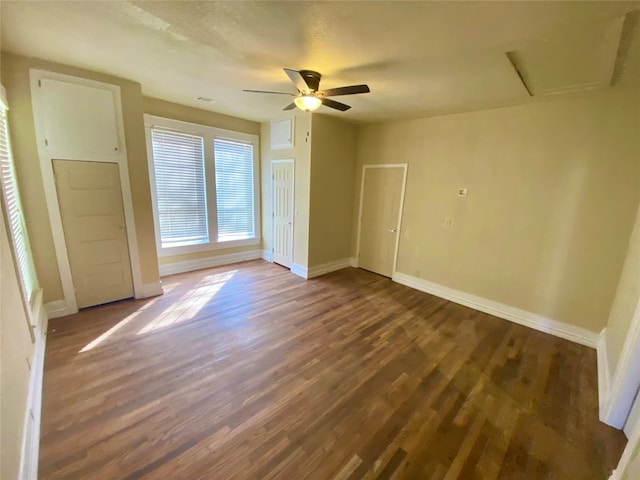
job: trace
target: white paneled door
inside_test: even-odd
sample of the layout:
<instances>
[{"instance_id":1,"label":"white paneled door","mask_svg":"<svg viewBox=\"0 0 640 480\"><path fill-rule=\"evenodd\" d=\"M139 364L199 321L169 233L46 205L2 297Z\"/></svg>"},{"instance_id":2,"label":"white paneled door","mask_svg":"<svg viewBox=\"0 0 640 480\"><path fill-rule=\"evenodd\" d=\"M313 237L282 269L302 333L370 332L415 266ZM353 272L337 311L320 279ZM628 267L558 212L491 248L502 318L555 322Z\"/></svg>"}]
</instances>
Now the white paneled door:
<instances>
[{"instance_id":1,"label":"white paneled door","mask_svg":"<svg viewBox=\"0 0 640 480\"><path fill-rule=\"evenodd\" d=\"M272 162L272 173L273 243L272 258L273 262L290 268L292 263L293 243L294 183L294 164L293 160L280 160Z\"/></svg>"},{"instance_id":2,"label":"white paneled door","mask_svg":"<svg viewBox=\"0 0 640 480\"><path fill-rule=\"evenodd\" d=\"M53 165L64 234L78 306L80 308L101 304L134 296L128 246L118 165L114 163L54 160Z\"/></svg>"},{"instance_id":3,"label":"white paneled door","mask_svg":"<svg viewBox=\"0 0 640 480\"><path fill-rule=\"evenodd\" d=\"M359 234L358 263L359 267L390 278L393 273L400 226L400 220L406 168L403 164L396 166L364 166L363 173Z\"/></svg>"}]
</instances>

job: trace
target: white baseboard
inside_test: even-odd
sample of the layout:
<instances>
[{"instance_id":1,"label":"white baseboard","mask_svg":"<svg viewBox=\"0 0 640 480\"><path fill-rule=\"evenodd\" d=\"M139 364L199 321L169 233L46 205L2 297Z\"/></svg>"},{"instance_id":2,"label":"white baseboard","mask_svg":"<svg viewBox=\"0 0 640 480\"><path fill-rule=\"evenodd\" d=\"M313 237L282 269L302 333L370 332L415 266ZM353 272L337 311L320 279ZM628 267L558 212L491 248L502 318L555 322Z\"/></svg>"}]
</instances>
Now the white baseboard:
<instances>
[{"instance_id":1,"label":"white baseboard","mask_svg":"<svg viewBox=\"0 0 640 480\"><path fill-rule=\"evenodd\" d=\"M30 480L38 478L38 469L40 434L42 402L42 394L45 350L46 346L46 334L48 321L43 313L35 330L35 347L32 359L28 393L24 423L18 480Z\"/></svg>"},{"instance_id":2,"label":"white baseboard","mask_svg":"<svg viewBox=\"0 0 640 480\"><path fill-rule=\"evenodd\" d=\"M358 268L358 259L355 257L350 257L349 262L351 267Z\"/></svg>"},{"instance_id":3,"label":"white baseboard","mask_svg":"<svg viewBox=\"0 0 640 480\"><path fill-rule=\"evenodd\" d=\"M312 278L345 268L349 267L351 264L350 258L344 258L342 259L311 267L308 268L308 274L307 278Z\"/></svg>"},{"instance_id":4,"label":"white baseboard","mask_svg":"<svg viewBox=\"0 0 640 480\"><path fill-rule=\"evenodd\" d=\"M610 392L610 373L608 359L606 340L606 327L600 332L596 349L597 351L597 363L598 385L599 410L600 416L600 420L603 421L605 408Z\"/></svg>"},{"instance_id":5,"label":"white baseboard","mask_svg":"<svg viewBox=\"0 0 640 480\"><path fill-rule=\"evenodd\" d=\"M309 279L308 272L308 268L295 263L292 263L290 268L291 272L305 279Z\"/></svg>"},{"instance_id":6,"label":"white baseboard","mask_svg":"<svg viewBox=\"0 0 640 480\"><path fill-rule=\"evenodd\" d=\"M604 407L600 413L600 419L605 423L617 429L624 429L634 406L640 384L640 380L637 374L640 370L640 351L637 347L640 343L640 301L638 301L617 363L614 369L609 371L609 383L608 394L605 400ZM612 369L613 365L608 366Z\"/></svg>"},{"instance_id":7,"label":"white baseboard","mask_svg":"<svg viewBox=\"0 0 640 480\"><path fill-rule=\"evenodd\" d=\"M264 261L272 262L272 251L268 250L263 250L262 253L262 259L266 260Z\"/></svg>"},{"instance_id":8,"label":"white baseboard","mask_svg":"<svg viewBox=\"0 0 640 480\"><path fill-rule=\"evenodd\" d=\"M57 300L55 301L49 302L44 305L45 312L48 319L52 319L69 315L73 314L77 312L67 306L65 300Z\"/></svg>"},{"instance_id":9,"label":"white baseboard","mask_svg":"<svg viewBox=\"0 0 640 480\"><path fill-rule=\"evenodd\" d=\"M159 271L161 277L174 274L187 272L224 265L262 258L263 250L250 250L250 251L221 255L217 255L198 259L159 265Z\"/></svg>"},{"instance_id":10,"label":"white baseboard","mask_svg":"<svg viewBox=\"0 0 640 480\"><path fill-rule=\"evenodd\" d=\"M316 277L351 266L351 258L345 258L311 267L305 267L301 265L293 263L290 268L291 272L303 278L308 279Z\"/></svg>"},{"instance_id":11,"label":"white baseboard","mask_svg":"<svg viewBox=\"0 0 640 480\"><path fill-rule=\"evenodd\" d=\"M162 281L155 282L142 285L141 292L134 298L145 298L157 296L162 295L164 292L162 286Z\"/></svg>"},{"instance_id":12,"label":"white baseboard","mask_svg":"<svg viewBox=\"0 0 640 480\"><path fill-rule=\"evenodd\" d=\"M599 337L597 333L578 327L561 322L533 313L486 299L405 274L396 272L391 279L397 282L410 287L489 314L501 318L577 343L596 349Z\"/></svg>"}]
</instances>

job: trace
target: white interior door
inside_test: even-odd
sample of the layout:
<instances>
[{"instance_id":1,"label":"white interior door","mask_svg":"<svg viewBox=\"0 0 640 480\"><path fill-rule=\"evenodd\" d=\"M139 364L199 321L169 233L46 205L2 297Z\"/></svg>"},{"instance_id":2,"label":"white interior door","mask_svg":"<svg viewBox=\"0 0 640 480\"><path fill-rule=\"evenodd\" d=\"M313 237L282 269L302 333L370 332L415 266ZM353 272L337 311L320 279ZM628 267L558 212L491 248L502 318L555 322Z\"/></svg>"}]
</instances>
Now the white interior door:
<instances>
[{"instance_id":1,"label":"white interior door","mask_svg":"<svg viewBox=\"0 0 640 480\"><path fill-rule=\"evenodd\" d=\"M399 232L401 211L406 169L404 165L380 167L368 166L363 167L363 176L360 212L358 261L358 267L389 277L393 275Z\"/></svg>"},{"instance_id":2,"label":"white interior door","mask_svg":"<svg viewBox=\"0 0 640 480\"><path fill-rule=\"evenodd\" d=\"M132 278L118 165L114 163L54 160L53 165L64 235L76 294L76 300L79 308L97 305L133 296Z\"/></svg>"},{"instance_id":3,"label":"white interior door","mask_svg":"<svg viewBox=\"0 0 640 480\"><path fill-rule=\"evenodd\" d=\"M272 260L276 263L290 268L292 261L293 220L294 204L294 160L272 161L272 203L273 213L272 217L273 239Z\"/></svg>"}]
</instances>

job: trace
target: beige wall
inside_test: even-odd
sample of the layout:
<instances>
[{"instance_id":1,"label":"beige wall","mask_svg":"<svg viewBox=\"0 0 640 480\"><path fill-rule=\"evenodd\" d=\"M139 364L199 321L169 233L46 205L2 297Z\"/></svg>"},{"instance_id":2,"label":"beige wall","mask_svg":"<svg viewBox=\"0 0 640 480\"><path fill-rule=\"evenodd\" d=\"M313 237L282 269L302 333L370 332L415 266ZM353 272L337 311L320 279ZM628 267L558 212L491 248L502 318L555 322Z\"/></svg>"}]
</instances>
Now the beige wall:
<instances>
[{"instance_id":1,"label":"beige wall","mask_svg":"<svg viewBox=\"0 0 640 480\"><path fill-rule=\"evenodd\" d=\"M634 228L629 241L623 269L617 288L606 328L606 350L608 358L609 374L611 379L616 370L629 329L637 307L640 303L640 206L636 215Z\"/></svg>"},{"instance_id":2,"label":"beige wall","mask_svg":"<svg viewBox=\"0 0 640 480\"><path fill-rule=\"evenodd\" d=\"M140 84L132 81L45 61L2 53L1 60L1 80L6 89L9 106L9 123L20 188L38 277L43 290L45 302L63 299L62 287L46 205L36 143L29 80L29 69L33 68L80 77L117 85L121 88L122 105L128 162L142 280L145 285L159 281L148 173L143 116L143 100Z\"/></svg>"},{"instance_id":3,"label":"beige wall","mask_svg":"<svg viewBox=\"0 0 640 480\"><path fill-rule=\"evenodd\" d=\"M144 97L144 113L156 116L213 127L256 135L260 135L260 123L181 105L153 98ZM224 248L219 248L206 251L162 257L158 259L160 266L177 262L194 260L249 251L262 248L260 244L240 247Z\"/></svg>"},{"instance_id":4,"label":"beige wall","mask_svg":"<svg viewBox=\"0 0 640 480\"><path fill-rule=\"evenodd\" d=\"M250 134L260 135L260 123L214 112L198 109L169 102L154 98L144 97L144 113L171 119L203 125Z\"/></svg>"},{"instance_id":5,"label":"beige wall","mask_svg":"<svg viewBox=\"0 0 640 480\"><path fill-rule=\"evenodd\" d=\"M29 331L28 323L22 301L21 293L13 262L5 224L4 211L0 208L0 395L0 479L16 479L18 474L30 375L30 364L33 358L34 348Z\"/></svg>"},{"instance_id":6,"label":"beige wall","mask_svg":"<svg viewBox=\"0 0 640 480\"><path fill-rule=\"evenodd\" d=\"M312 114L297 111L293 113L295 118L294 143L294 148L287 149L271 150L270 139L270 122L264 122L261 126L262 189L262 218L263 248L268 251L272 249L271 196L271 161L279 159L294 159L294 210L293 261L296 265L308 267L309 243L309 206L311 163L311 142Z\"/></svg>"},{"instance_id":7,"label":"beige wall","mask_svg":"<svg viewBox=\"0 0 640 480\"><path fill-rule=\"evenodd\" d=\"M163 257L159 257L158 260L159 265L167 265L180 262L211 258L216 256L233 254L257 250L262 248L261 244L242 246L227 248L218 248L216 249L190 253L180 254Z\"/></svg>"},{"instance_id":8,"label":"beige wall","mask_svg":"<svg viewBox=\"0 0 640 480\"><path fill-rule=\"evenodd\" d=\"M408 176L397 271L597 332L606 324L621 271L640 196L640 91L614 89L603 92L526 105L415 120L370 125L360 128L358 147L357 196L362 164L409 163ZM469 188L468 198L456 196L459 187ZM453 221L450 227L445 226L447 217Z\"/></svg>"},{"instance_id":9,"label":"beige wall","mask_svg":"<svg viewBox=\"0 0 640 480\"><path fill-rule=\"evenodd\" d=\"M338 118L320 114L314 114L312 127L310 191L309 267L316 266L350 257L353 215L352 208L354 202L355 186L357 130L356 126Z\"/></svg>"}]
</instances>

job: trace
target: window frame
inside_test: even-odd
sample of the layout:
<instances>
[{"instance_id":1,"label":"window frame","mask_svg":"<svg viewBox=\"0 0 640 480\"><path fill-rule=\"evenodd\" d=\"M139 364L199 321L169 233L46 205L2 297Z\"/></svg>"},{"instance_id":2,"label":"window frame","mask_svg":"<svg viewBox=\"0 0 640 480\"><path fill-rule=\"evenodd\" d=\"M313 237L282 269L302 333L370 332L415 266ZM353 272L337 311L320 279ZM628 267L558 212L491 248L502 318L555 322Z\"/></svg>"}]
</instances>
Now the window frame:
<instances>
[{"instance_id":1,"label":"window frame","mask_svg":"<svg viewBox=\"0 0 640 480\"><path fill-rule=\"evenodd\" d=\"M23 305L29 324L31 339L34 340L34 329L38 327L38 316L36 310L37 305L41 300L41 291L33 257L27 225L18 182L15 160L13 154L9 129L9 108L4 87L0 84L0 108L4 114L5 120L6 144L10 169L12 173L10 181L13 185L13 193L16 197L14 202L20 224L20 231L16 232L10 219L9 202L6 196L6 191L4 183L0 181L0 195L2 199L2 208L4 216L6 230L10 246L14 269L19 285ZM27 263L23 266L18 259L18 235L20 235ZM28 275L32 281L26 280ZM30 271L25 272L23 267Z\"/></svg>"},{"instance_id":2,"label":"window frame","mask_svg":"<svg viewBox=\"0 0 640 480\"><path fill-rule=\"evenodd\" d=\"M199 252L211 251L246 246L257 245L261 244L260 208L260 176L259 153L259 135L234 131L146 114L144 118L147 149L147 155L154 222L154 228L158 257L164 257ZM208 243L170 247L162 247L159 225L159 216L157 198L155 167L151 134L153 127L203 137L204 153L205 190L209 239ZM247 143L253 146L253 181L254 203L254 226L255 236L249 239L222 241L217 241L218 231L217 208L217 196L215 180L214 140L217 138Z\"/></svg>"},{"instance_id":3,"label":"window frame","mask_svg":"<svg viewBox=\"0 0 640 480\"><path fill-rule=\"evenodd\" d=\"M150 130L153 156L156 193L155 205L158 211L157 224L162 249L175 248L181 246L188 246L205 244L209 243L210 237L206 185L206 166L204 160L205 140L202 136L189 134L172 130L155 128ZM163 197L162 192L158 192L157 160L155 156L156 150L154 144L157 135L160 142L164 141L168 148L174 147L188 138L187 142L182 144L184 148L189 148L188 142L199 151L191 157L188 152L185 158L177 159L187 162L184 168L184 175L190 177L194 176L201 177L194 179L200 188L194 188L187 193L189 197L196 195L190 199L197 201L200 208L196 209L198 221L204 220L203 228L198 233L204 233L204 238L200 237L197 241L179 243L174 241L172 246L170 239L163 240L162 206L166 206L171 211L176 205L172 202L166 203L160 201ZM166 152L160 152L160 161L169 159L168 164L177 160L171 155L166 155ZM177 205L180 215L180 223L184 220L183 215L189 215ZM174 180L171 174L171 180L167 178L168 183ZM162 137L169 135L171 139ZM175 138L175 137L181 137L182 141ZM167 232L171 237L173 232ZM171 224L173 220L167 219ZM174 200L173 196L169 198Z\"/></svg>"}]
</instances>

